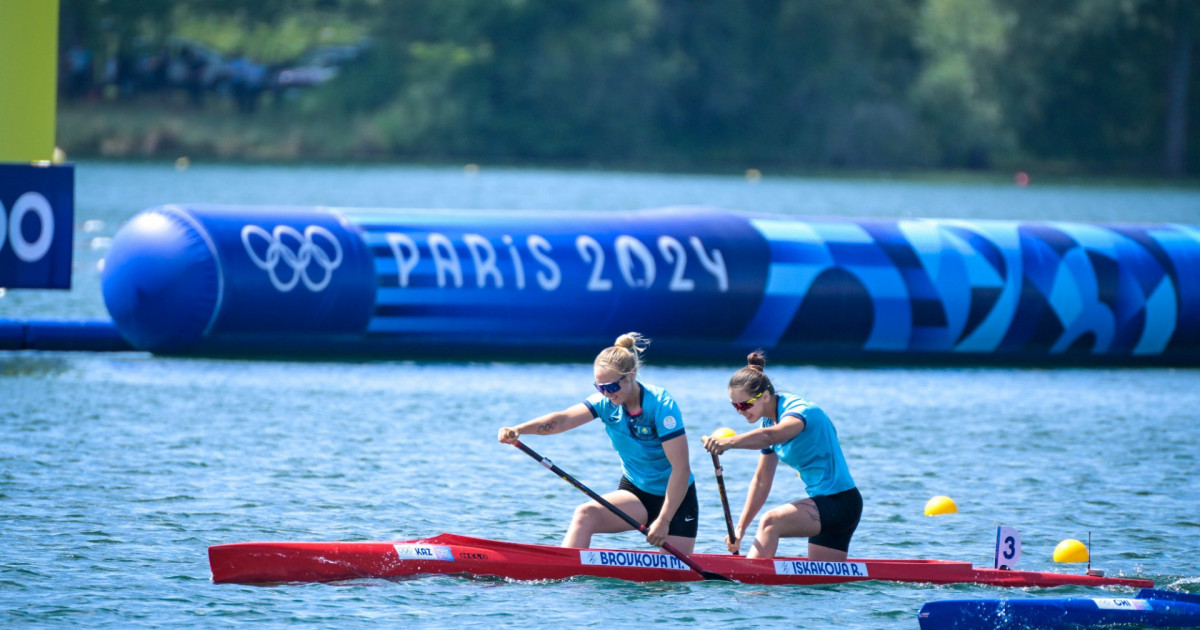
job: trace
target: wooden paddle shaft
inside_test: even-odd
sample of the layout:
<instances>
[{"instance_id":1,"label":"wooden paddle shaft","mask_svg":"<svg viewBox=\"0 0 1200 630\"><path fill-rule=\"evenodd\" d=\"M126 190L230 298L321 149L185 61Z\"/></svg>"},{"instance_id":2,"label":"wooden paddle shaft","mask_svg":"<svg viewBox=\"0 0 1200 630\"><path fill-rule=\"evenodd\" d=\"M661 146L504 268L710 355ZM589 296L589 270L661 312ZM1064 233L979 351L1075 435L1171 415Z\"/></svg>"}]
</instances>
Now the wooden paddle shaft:
<instances>
[{"instance_id":1,"label":"wooden paddle shaft","mask_svg":"<svg viewBox=\"0 0 1200 630\"><path fill-rule=\"evenodd\" d=\"M711 453L717 482L730 542L736 542L735 532L730 509L723 477L723 468L716 453ZM735 550L733 555L739 555L739 551Z\"/></svg>"}]
</instances>

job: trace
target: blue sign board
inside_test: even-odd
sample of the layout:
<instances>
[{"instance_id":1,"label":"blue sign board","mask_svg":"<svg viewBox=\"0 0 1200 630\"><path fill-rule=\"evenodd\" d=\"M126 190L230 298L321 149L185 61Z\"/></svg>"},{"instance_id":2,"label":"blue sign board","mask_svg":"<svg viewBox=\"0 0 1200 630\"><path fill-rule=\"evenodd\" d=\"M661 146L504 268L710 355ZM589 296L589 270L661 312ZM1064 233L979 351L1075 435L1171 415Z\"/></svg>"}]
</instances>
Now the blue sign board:
<instances>
[{"instance_id":1,"label":"blue sign board","mask_svg":"<svg viewBox=\"0 0 1200 630\"><path fill-rule=\"evenodd\" d=\"M0 288L17 288L70 289L72 258L74 184L73 165L52 165L0 163Z\"/></svg>"}]
</instances>

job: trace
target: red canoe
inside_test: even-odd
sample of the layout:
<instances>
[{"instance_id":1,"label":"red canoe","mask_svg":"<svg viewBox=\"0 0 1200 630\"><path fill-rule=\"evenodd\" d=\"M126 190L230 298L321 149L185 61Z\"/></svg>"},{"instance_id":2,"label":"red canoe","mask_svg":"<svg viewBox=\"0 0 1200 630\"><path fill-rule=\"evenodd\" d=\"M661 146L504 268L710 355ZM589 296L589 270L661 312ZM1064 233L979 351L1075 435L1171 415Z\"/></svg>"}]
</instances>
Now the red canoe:
<instances>
[{"instance_id":1,"label":"red canoe","mask_svg":"<svg viewBox=\"0 0 1200 630\"><path fill-rule=\"evenodd\" d=\"M214 583L326 582L362 578L394 578L433 574L498 577L519 580L557 580L580 576L607 577L639 582L660 581L695 581L702 578L671 554L646 551L596 549L572 549L553 546L513 543L443 533L431 538L401 542L255 542L215 545L208 549ZM854 559L843 562L817 562L799 558L752 559L724 554L694 554L691 558L703 568L744 583L813 585L872 580L936 584L971 583L1010 587L1051 587L1063 585L1153 587L1151 580L1042 572L977 568L967 561Z\"/></svg>"}]
</instances>

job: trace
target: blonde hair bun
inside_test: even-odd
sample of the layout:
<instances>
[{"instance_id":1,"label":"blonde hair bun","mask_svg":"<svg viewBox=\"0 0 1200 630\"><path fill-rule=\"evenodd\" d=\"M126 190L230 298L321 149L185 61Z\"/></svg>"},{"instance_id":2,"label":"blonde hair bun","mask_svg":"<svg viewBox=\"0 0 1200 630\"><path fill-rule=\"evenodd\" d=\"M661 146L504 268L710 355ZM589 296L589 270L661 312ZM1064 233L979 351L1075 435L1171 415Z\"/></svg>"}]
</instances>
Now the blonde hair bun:
<instances>
[{"instance_id":1,"label":"blonde hair bun","mask_svg":"<svg viewBox=\"0 0 1200 630\"><path fill-rule=\"evenodd\" d=\"M594 365L609 367L623 375L634 374L641 368L642 364L640 356L651 341L635 331L620 335L616 340L614 345L600 352L595 360Z\"/></svg>"},{"instance_id":2,"label":"blonde hair bun","mask_svg":"<svg viewBox=\"0 0 1200 630\"><path fill-rule=\"evenodd\" d=\"M643 352L649 346L650 340L637 332L629 332L619 336L614 343L615 346L620 347L639 353Z\"/></svg>"}]
</instances>

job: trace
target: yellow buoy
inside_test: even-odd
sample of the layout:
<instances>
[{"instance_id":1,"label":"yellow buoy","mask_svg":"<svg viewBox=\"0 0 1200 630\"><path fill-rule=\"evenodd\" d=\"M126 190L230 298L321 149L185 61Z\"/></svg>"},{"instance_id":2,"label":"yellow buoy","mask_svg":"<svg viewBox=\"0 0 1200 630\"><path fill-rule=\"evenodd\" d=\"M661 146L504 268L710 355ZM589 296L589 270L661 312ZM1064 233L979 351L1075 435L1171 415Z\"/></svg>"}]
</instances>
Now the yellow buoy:
<instances>
[{"instance_id":1,"label":"yellow buoy","mask_svg":"<svg viewBox=\"0 0 1200 630\"><path fill-rule=\"evenodd\" d=\"M939 495L931 498L926 504L924 512L926 516L930 516L953 513L957 513L958 511L956 504L949 496Z\"/></svg>"},{"instance_id":2,"label":"yellow buoy","mask_svg":"<svg viewBox=\"0 0 1200 630\"><path fill-rule=\"evenodd\" d=\"M1074 539L1067 539L1058 543L1053 553L1053 558L1054 562L1065 563L1077 563L1088 562L1090 558L1089 552L1086 546L1078 540Z\"/></svg>"},{"instance_id":3,"label":"yellow buoy","mask_svg":"<svg viewBox=\"0 0 1200 630\"><path fill-rule=\"evenodd\" d=\"M726 427L722 427L714 431L711 435L712 438L721 439L732 437L736 435L735 431L730 428Z\"/></svg>"}]
</instances>

